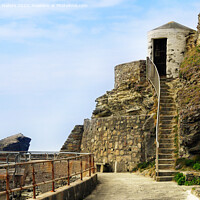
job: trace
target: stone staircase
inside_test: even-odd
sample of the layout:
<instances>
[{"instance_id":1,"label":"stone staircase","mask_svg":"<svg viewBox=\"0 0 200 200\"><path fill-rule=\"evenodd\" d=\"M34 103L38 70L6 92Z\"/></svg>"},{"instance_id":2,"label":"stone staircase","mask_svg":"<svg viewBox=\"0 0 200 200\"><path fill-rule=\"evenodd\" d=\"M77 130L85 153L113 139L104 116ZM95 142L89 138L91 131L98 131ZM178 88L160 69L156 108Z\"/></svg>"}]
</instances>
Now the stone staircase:
<instances>
[{"instance_id":1,"label":"stone staircase","mask_svg":"<svg viewBox=\"0 0 200 200\"><path fill-rule=\"evenodd\" d=\"M175 120L176 112L176 108L173 91L172 90L170 86L171 80L166 78L161 78L160 87L161 85L160 104L160 114L159 133L158 138L159 142L158 161L158 171L156 177L156 181L172 181L175 172L174 169L173 171L175 162L174 155L175 146L174 145L174 136L175 134L173 129L176 124Z\"/></svg>"}]
</instances>

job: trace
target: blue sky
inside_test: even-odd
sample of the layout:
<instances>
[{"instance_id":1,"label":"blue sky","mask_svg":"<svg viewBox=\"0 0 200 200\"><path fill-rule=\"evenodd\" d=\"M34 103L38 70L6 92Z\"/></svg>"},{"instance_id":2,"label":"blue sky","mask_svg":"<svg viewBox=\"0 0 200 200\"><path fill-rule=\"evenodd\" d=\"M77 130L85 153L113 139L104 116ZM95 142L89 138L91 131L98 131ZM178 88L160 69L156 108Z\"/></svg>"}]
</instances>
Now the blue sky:
<instances>
[{"instance_id":1,"label":"blue sky","mask_svg":"<svg viewBox=\"0 0 200 200\"><path fill-rule=\"evenodd\" d=\"M34 0L0 0L0 7L0 128L0 139L17 133L21 133L32 138L30 150L59 150L76 123L82 125L85 118L90 118L95 105L95 99L114 87L114 65L146 58L147 52L147 31L173 20L196 30L197 22L197 16L200 11L200 4L199 0L131 0ZM50 6L55 4L66 5L62 8ZM43 3L46 7L35 7ZM13 8L12 2L19 6ZM5 8L5 4L11 6ZM23 4L27 4L26 8Z\"/></svg>"}]
</instances>

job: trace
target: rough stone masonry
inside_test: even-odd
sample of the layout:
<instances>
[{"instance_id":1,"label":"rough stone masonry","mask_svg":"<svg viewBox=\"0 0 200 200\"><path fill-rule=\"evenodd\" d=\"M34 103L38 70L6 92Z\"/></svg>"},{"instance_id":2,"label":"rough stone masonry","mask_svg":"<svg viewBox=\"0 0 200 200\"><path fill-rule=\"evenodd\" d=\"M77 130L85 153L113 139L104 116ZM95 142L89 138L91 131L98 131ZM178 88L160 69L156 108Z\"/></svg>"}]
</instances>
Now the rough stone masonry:
<instances>
[{"instance_id":1,"label":"rough stone masonry","mask_svg":"<svg viewBox=\"0 0 200 200\"><path fill-rule=\"evenodd\" d=\"M145 76L146 68L146 62L145 60L138 61L122 64L115 67L115 88L100 97L96 99L97 104L91 119L85 119L84 122L83 128L77 129L77 125L72 132L60 151L72 151L91 152L95 154L95 163L102 163L108 167L107 170L112 171L116 170L119 172L130 171L135 167L137 163L152 160L155 158L155 130L156 96L154 90L149 82L148 83Z\"/></svg>"}]
</instances>

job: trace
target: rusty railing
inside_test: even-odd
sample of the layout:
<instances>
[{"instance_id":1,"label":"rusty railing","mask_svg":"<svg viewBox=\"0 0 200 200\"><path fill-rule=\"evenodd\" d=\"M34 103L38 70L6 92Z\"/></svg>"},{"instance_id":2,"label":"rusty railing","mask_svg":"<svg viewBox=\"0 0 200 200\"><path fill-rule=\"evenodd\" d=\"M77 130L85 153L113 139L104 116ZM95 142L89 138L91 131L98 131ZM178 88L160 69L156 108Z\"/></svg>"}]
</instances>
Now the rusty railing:
<instances>
[{"instance_id":1,"label":"rusty railing","mask_svg":"<svg viewBox=\"0 0 200 200\"><path fill-rule=\"evenodd\" d=\"M13 151L0 151L0 164L8 164L22 162L26 162L32 160L50 160L58 158L61 155L78 155L78 153L76 152L69 152L51 151L19 151L21 152ZM83 154L85 153L80 153Z\"/></svg>"},{"instance_id":2,"label":"rusty railing","mask_svg":"<svg viewBox=\"0 0 200 200\"><path fill-rule=\"evenodd\" d=\"M160 77L156 66L153 62L149 57L147 57L146 70L146 75L147 77L154 87L157 94L158 100L157 118L156 127L156 172L158 172L158 160L159 144L158 138L159 126L160 104Z\"/></svg>"},{"instance_id":3,"label":"rusty railing","mask_svg":"<svg viewBox=\"0 0 200 200\"><path fill-rule=\"evenodd\" d=\"M32 191L32 198L35 199L38 194L44 192L50 191L55 192L55 189L61 186L66 185L70 185L70 183L78 179L83 180L83 177L90 175L95 172L94 161L94 155L89 153L87 154L73 153L67 155L71 157L63 157L62 153L59 158L48 160L31 160L26 162L22 162L11 164L0 164L0 196L5 195L6 200L10 200L9 199L12 194L20 191L21 193L28 189L30 194Z\"/></svg>"}]
</instances>

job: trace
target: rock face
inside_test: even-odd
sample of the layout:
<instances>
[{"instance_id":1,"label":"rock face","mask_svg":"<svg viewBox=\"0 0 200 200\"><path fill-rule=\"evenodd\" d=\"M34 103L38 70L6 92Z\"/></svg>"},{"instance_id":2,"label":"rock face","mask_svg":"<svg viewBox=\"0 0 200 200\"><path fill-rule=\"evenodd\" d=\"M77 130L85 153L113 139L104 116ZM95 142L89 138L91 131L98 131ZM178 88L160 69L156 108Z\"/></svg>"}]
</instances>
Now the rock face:
<instances>
[{"instance_id":1,"label":"rock face","mask_svg":"<svg viewBox=\"0 0 200 200\"><path fill-rule=\"evenodd\" d=\"M84 126L82 125L76 125L72 131L68 138L62 147L60 151L73 152L80 152L81 149L80 149L82 137L84 129Z\"/></svg>"},{"instance_id":2,"label":"rock face","mask_svg":"<svg viewBox=\"0 0 200 200\"><path fill-rule=\"evenodd\" d=\"M182 88L178 92L179 116L179 120L180 152L179 150L180 156L189 157L200 154L200 95L200 49L199 45L200 35L200 14L199 16L199 22L197 26L198 30L193 42L194 46L188 51L182 64L180 68L180 81L182 84Z\"/></svg>"},{"instance_id":3,"label":"rock face","mask_svg":"<svg viewBox=\"0 0 200 200\"><path fill-rule=\"evenodd\" d=\"M5 138L1 140L0 141L0 150L3 151L28 151L30 144L31 139L27 137L26 138L23 134L19 133L20 134L13 135L9 137Z\"/></svg>"},{"instance_id":4,"label":"rock face","mask_svg":"<svg viewBox=\"0 0 200 200\"><path fill-rule=\"evenodd\" d=\"M91 120L88 119L84 121L84 129L81 147L81 152L91 152L95 154L95 163L103 163L109 167L109 171L114 171L121 172L130 171L135 167L137 163L153 160L155 157L155 123L156 101L156 96L151 84L146 81L146 61L142 60L132 62L119 65L115 67L115 88L102 96L96 99L97 104L92 116Z\"/></svg>"},{"instance_id":5,"label":"rock face","mask_svg":"<svg viewBox=\"0 0 200 200\"><path fill-rule=\"evenodd\" d=\"M111 91L106 92L104 95L96 99L97 105L96 103L96 108L93 112L92 118L105 117L111 116L138 115L142 114L145 115L149 113L152 109L154 105L154 99L153 97L154 93L151 86L147 81L146 83L145 75L145 71L146 65L144 60L143 60L122 64L115 67L115 88Z\"/></svg>"},{"instance_id":6,"label":"rock face","mask_svg":"<svg viewBox=\"0 0 200 200\"><path fill-rule=\"evenodd\" d=\"M77 126L75 128L69 136L62 148L61 151L77 151L94 153L95 163L104 163L109 169L109 171L116 171L120 172L131 171L137 164L141 162L153 160L155 157L155 115L157 103L156 102L156 96L154 90L151 85L146 79L146 61L143 60L122 64L115 67L115 88L95 100L97 103L91 119L85 119L83 127Z\"/></svg>"}]
</instances>

